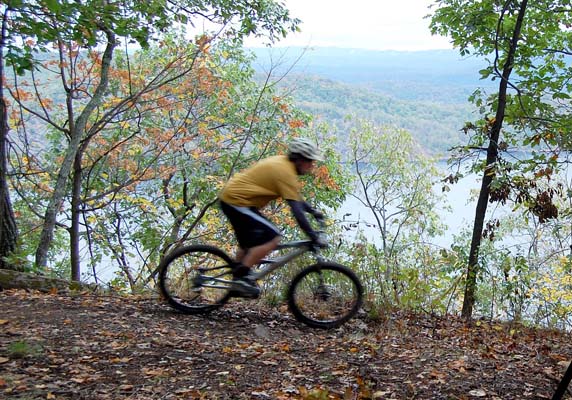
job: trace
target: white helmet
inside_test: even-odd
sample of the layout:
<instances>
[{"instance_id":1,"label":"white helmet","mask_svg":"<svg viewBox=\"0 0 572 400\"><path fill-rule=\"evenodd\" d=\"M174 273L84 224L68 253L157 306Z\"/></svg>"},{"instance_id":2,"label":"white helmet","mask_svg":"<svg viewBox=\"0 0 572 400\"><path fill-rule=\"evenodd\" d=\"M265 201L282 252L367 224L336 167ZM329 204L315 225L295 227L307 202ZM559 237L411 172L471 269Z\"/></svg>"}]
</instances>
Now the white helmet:
<instances>
[{"instance_id":1,"label":"white helmet","mask_svg":"<svg viewBox=\"0 0 572 400\"><path fill-rule=\"evenodd\" d=\"M289 152L292 154L296 154L300 155L305 158L311 160L319 161L323 161L323 157L316 145L309 140L304 138L296 138L290 143L289 148Z\"/></svg>"}]
</instances>

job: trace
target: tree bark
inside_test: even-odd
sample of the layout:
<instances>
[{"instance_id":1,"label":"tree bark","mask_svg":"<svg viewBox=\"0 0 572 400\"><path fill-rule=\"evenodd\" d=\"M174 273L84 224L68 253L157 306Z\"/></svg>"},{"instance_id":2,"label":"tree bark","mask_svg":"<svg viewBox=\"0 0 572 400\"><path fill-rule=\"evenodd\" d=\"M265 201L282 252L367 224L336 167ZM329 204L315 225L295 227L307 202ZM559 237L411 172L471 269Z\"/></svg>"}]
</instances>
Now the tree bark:
<instances>
[{"instance_id":1,"label":"tree bark","mask_svg":"<svg viewBox=\"0 0 572 400\"><path fill-rule=\"evenodd\" d=\"M517 18L509 48L506 61L503 68L501 81L499 85L498 104L495 119L489 133L489 142L487 150L487 156L486 165L483 175L482 183L476 208L474 224L466 278L465 292L462 310L462 317L467 320L471 320L475 301L476 285L479 269L478 264L479 252L482 236L483 227L488 203L490 195L490 185L492 181L494 165L498 160L498 144L506 109L506 102L508 82L513 68L514 59L527 6L527 0L524 0L520 5L519 13Z\"/></svg>"},{"instance_id":2,"label":"tree bark","mask_svg":"<svg viewBox=\"0 0 572 400\"><path fill-rule=\"evenodd\" d=\"M0 48L0 148L0 269L15 269L17 268L6 261L6 257L12 254L16 248L18 237L17 225L10 198L7 174L8 170L8 136L9 128L7 116L7 107L4 95L4 54L5 42L7 31L6 23L9 10L6 8L2 21L2 28Z\"/></svg>"},{"instance_id":3,"label":"tree bark","mask_svg":"<svg viewBox=\"0 0 572 400\"><path fill-rule=\"evenodd\" d=\"M81 167L83 147L82 145L77 153L74 161L72 185L71 214L71 226L69 231L70 237L70 253L71 275L71 280L79 283L81 274L80 265L80 217L81 197L82 167Z\"/></svg>"},{"instance_id":4,"label":"tree bark","mask_svg":"<svg viewBox=\"0 0 572 400\"><path fill-rule=\"evenodd\" d=\"M9 194L9 188L7 180L7 136L8 130L6 106L3 96L0 90L0 128L1 132L0 147L0 269L17 269L15 266L10 264L5 258L12 254L16 248L18 237L18 232L15 218ZM4 62L0 59L0 63Z\"/></svg>"}]
</instances>

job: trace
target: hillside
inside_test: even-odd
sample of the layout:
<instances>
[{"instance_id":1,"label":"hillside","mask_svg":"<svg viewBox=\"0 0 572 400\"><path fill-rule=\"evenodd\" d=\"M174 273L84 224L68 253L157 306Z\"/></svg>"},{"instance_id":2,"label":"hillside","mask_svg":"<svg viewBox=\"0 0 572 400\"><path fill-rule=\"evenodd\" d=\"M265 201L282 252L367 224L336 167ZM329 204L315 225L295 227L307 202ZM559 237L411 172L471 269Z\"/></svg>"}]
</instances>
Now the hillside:
<instances>
[{"instance_id":1,"label":"hillside","mask_svg":"<svg viewBox=\"0 0 572 400\"><path fill-rule=\"evenodd\" d=\"M293 74L284 81L300 108L313 115L320 121L326 122L337 127L338 134L342 137L352 128L346 120L347 115L355 116L373 121L380 125L391 125L410 131L428 153L443 154L452 146L464 144L465 137L461 130L465 122L471 118L471 110L468 104L449 104L426 101L410 101L396 98L360 85L352 85L317 76Z\"/></svg>"},{"instance_id":2,"label":"hillside","mask_svg":"<svg viewBox=\"0 0 572 400\"><path fill-rule=\"evenodd\" d=\"M340 132L347 131L343 118L349 114L373 120L377 123L393 125L409 130L423 147L432 153L443 153L453 146L465 143L460 131L466 121L476 118L472 106L466 99L478 86L493 91L496 85L479 80L479 71L485 65L485 61L472 58L461 59L455 50L407 52L328 48L304 49L300 48L280 49L251 49L257 57L256 67L262 72L274 68L275 74L288 73L282 84L289 89L301 108L338 127Z\"/></svg>"},{"instance_id":3,"label":"hillside","mask_svg":"<svg viewBox=\"0 0 572 400\"><path fill-rule=\"evenodd\" d=\"M364 86L399 99L438 102L449 104L465 103L468 96L478 87L496 87L487 82L480 80L478 71L486 65L485 61L471 57L461 58L456 50L402 51L381 51L358 49L330 48L292 48L253 48L249 49L256 55L259 69L267 68L270 64L280 64L285 68L292 68L292 73L315 75L350 84Z\"/></svg>"},{"instance_id":4,"label":"hillside","mask_svg":"<svg viewBox=\"0 0 572 400\"><path fill-rule=\"evenodd\" d=\"M283 307L271 309L258 302L238 301L208 316L192 316L175 313L154 298L118 297L5 290L0 293L3 312L0 325L0 397L16 399L71 399L75 400L162 399L429 399L550 399L572 355L572 345L566 334L480 321L470 328L454 318L423 317L403 314L389 315L382 321L355 320L334 331L313 330L295 322Z\"/></svg>"}]
</instances>

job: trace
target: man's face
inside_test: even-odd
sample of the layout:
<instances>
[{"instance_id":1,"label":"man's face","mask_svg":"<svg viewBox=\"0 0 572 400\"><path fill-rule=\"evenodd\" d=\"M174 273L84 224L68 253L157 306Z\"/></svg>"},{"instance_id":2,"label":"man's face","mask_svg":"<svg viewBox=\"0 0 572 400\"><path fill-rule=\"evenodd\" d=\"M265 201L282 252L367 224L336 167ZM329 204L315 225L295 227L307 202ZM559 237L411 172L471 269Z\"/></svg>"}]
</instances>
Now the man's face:
<instances>
[{"instance_id":1,"label":"man's face","mask_svg":"<svg viewBox=\"0 0 572 400\"><path fill-rule=\"evenodd\" d=\"M315 165L315 161L313 160L312 160L301 159L297 160L297 168L299 175L303 175L308 174L312 171Z\"/></svg>"}]
</instances>

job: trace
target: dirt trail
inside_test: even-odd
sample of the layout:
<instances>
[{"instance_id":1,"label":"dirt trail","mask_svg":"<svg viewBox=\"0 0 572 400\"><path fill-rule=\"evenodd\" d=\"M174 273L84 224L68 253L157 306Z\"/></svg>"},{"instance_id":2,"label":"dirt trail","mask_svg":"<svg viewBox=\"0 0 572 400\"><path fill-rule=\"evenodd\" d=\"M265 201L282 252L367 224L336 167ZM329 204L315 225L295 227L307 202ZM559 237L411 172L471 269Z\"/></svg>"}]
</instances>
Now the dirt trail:
<instances>
[{"instance_id":1,"label":"dirt trail","mask_svg":"<svg viewBox=\"0 0 572 400\"><path fill-rule=\"evenodd\" d=\"M566 334L480 322L469 328L454 318L394 315L382 322L370 323L357 319L336 330L329 331L315 330L301 325L293 319L284 307L269 310L261 302L237 301L207 316L180 315L154 299L51 294L11 290L0 292L0 398L19 399L381 399L550 399L572 355L572 343Z\"/></svg>"}]
</instances>

